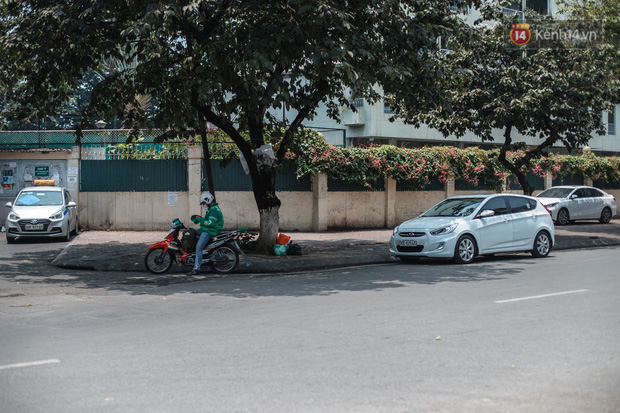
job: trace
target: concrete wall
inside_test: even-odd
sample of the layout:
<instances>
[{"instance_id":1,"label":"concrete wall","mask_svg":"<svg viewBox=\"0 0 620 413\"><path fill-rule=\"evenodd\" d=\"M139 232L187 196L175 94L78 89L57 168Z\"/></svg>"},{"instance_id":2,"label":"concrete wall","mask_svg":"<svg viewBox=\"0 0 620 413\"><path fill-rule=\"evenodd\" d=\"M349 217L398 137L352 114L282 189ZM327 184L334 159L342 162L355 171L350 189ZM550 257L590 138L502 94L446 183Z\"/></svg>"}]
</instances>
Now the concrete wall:
<instances>
[{"instance_id":1,"label":"concrete wall","mask_svg":"<svg viewBox=\"0 0 620 413\"><path fill-rule=\"evenodd\" d=\"M389 228L393 227L409 219L416 217L434 205L446 198L446 193L443 191L406 191L402 192L396 192L395 211L395 219L391 225L387 226Z\"/></svg>"},{"instance_id":2,"label":"concrete wall","mask_svg":"<svg viewBox=\"0 0 620 413\"><path fill-rule=\"evenodd\" d=\"M328 192L326 186L317 185L316 181L327 181L325 175L314 177L313 192L277 192L282 204L280 211L280 230L285 231L319 231L343 229L390 228L423 212L446 197L446 191L418 191L396 192L394 180L387 180L386 191L366 192ZM80 225L91 229L132 230L161 230L167 228L172 219L177 218L189 225L191 214L203 214L197 203L198 197L185 192L170 193L166 192L83 192L78 210ZM233 229L247 227L253 230L259 229L259 216L253 193L249 192L217 191L217 200L223 212L225 221L225 229ZM172 205L169 199L175 199L176 203Z\"/></svg>"}]
</instances>

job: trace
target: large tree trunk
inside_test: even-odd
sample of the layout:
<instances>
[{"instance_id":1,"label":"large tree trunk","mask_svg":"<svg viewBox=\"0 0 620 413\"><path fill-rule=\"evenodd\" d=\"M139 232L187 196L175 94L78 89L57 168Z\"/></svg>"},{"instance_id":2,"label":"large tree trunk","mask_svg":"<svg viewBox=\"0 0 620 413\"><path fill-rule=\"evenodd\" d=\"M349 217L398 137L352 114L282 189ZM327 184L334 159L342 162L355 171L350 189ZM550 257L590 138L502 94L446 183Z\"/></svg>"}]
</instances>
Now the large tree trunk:
<instances>
[{"instance_id":1,"label":"large tree trunk","mask_svg":"<svg viewBox=\"0 0 620 413\"><path fill-rule=\"evenodd\" d=\"M257 243L257 250L261 252L271 252L275 243L276 242L279 230L279 207L273 207L259 211L260 217L260 234Z\"/></svg>"},{"instance_id":2,"label":"large tree trunk","mask_svg":"<svg viewBox=\"0 0 620 413\"><path fill-rule=\"evenodd\" d=\"M534 189L530 186L525 173L520 168L525 164L522 162L518 162L514 164L508 161L506 157L506 152L512 148L512 141L511 137L512 125L507 125L504 132L504 137L505 141L500 151L499 159L500 163L514 175L517 179L522 188L525 195L532 195Z\"/></svg>"},{"instance_id":3,"label":"large tree trunk","mask_svg":"<svg viewBox=\"0 0 620 413\"><path fill-rule=\"evenodd\" d=\"M275 188L275 181L276 171L272 169L267 170L264 168L260 170L260 176L253 178L253 190L260 217L260 233L257 242L257 250L261 252L271 252L278 236L279 228L279 210L282 202L277 198Z\"/></svg>"}]
</instances>

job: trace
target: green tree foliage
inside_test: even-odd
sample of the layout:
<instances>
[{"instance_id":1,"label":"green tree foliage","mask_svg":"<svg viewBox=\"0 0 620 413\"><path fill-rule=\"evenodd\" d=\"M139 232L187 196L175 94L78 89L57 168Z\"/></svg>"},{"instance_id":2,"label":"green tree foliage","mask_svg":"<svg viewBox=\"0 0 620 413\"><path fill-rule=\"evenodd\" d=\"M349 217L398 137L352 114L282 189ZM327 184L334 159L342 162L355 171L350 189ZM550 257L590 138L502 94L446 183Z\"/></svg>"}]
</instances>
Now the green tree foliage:
<instances>
[{"instance_id":1,"label":"green tree foliage","mask_svg":"<svg viewBox=\"0 0 620 413\"><path fill-rule=\"evenodd\" d=\"M602 22L604 33L604 42L602 47L598 49L598 52L611 55L608 61L610 65L610 69L618 76L618 69L620 69L620 0L559 0L560 12L573 19L590 20Z\"/></svg>"},{"instance_id":2,"label":"green tree foliage","mask_svg":"<svg viewBox=\"0 0 620 413\"><path fill-rule=\"evenodd\" d=\"M494 141L493 130L501 130L504 140L498 156L501 164L516 176L525 193L533 193L522 168L553 145L562 144L570 151L589 142L593 133L605 133L599 118L601 111L610 108L619 95L618 80L609 69L611 56L596 49L580 49L568 48L524 50L512 44L508 32L511 22L499 16L500 22L493 25L480 25L475 27L469 39L461 39L451 43L452 51L441 57L441 64L449 75L444 78L443 85L449 97L448 102L422 114L403 105L398 113L414 124L424 123L440 131L446 136L453 134L460 137L470 130L484 141ZM517 132L523 136L533 138L538 143L529 148L515 137ZM524 149L524 156L511 162L507 157L507 152Z\"/></svg>"},{"instance_id":3,"label":"green tree foliage","mask_svg":"<svg viewBox=\"0 0 620 413\"><path fill-rule=\"evenodd\" d=\"M235 143L248 163L257 205L261 218L261 248L268 249L277 236L280 201L275 194L275 177L296 129L313 116L318 105L324 103L330 115L337 118L339 107L349 105L347 86L359 97L371 102L379 98L375 86L380 84L385 92L406 97L411 110L440 99L436 85L441 69L431 57L435 53L437 38L449 34L458 35L465 25L456 15L465 1L383 1L351 2L336 0L307 0L241 1L225 0L104 2L92 0L61 2L54 0L25 0L1 3L0 36L0 100L11 102L10 112L18 118L25 119L53 115L72 94L80 80L89 69L96 69L109 59L138 61L134 69L117 72L98 83L82 113L86 120L95 113L105 117L121 114L127 105L139 110L141 103L133 101L136 96L149 95L158 103L153 121L168 131L164 138L205 133L207 121L225 132ZM272 110L285 107L294 117L279 136L275 163L269 166L256 161L252 151L264 145L269 131L283 126Z\"/></svg>"}]
</instances>

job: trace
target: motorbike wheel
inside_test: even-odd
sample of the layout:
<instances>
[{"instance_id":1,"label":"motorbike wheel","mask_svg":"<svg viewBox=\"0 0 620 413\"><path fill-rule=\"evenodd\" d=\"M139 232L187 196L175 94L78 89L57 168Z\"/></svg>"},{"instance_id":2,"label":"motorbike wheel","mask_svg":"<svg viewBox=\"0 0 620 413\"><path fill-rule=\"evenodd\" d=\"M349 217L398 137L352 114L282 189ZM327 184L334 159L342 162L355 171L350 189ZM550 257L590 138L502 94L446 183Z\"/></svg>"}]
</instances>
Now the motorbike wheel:
<instances>
[{"instance_id":1,"label":"motorbike wheel","mask_svg":"<svg viewBox=\"0 0 620 413\"><path fill-rule=\"evenodd\" d=\"M237 268L239 264L239 256L238 252L234 249L226 245L223 245L215 250L212 254L211 259L211 265L216 273L223 274L228 274L234 272Z\"/></svg>"},{"instance_id":2,"label":"motorbike wheel","mask_svg":"<svg viewBox=\"0 0 620 413\"><path fill-rule=\"evenodd\" d=\"M171 267L174 260L173 259L172 253L166 253L163 248L160 248L151 250L146 254L144 262L146 267L151 273L156 274L161 274L167 272Z\"/></svg>"}]
</instances>

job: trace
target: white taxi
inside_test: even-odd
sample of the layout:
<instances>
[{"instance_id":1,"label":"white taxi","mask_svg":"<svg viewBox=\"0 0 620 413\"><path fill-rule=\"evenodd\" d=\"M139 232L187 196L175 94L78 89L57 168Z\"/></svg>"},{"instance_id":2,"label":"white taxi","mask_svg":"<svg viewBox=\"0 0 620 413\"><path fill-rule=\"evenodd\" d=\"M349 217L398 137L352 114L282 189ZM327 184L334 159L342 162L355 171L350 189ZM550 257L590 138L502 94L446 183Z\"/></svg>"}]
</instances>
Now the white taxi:
<instances>
[{"instance_id":1,"label":"white taxi","mask_svg":"<svg viewBox=\"0 0 620 413\"><path fill-rule=\"evenodd\" d=\"M77 205L71 198L69 191L65 188L54 186L34 186L27 187L20 191L14 202L7 202L6 207L11 208L6 220L6 235L7 243L13 243L17 238L26 237L60 237L67 241L71 240L71 234L78 232L77 211Z\"/></svg>"}]
</instances>

